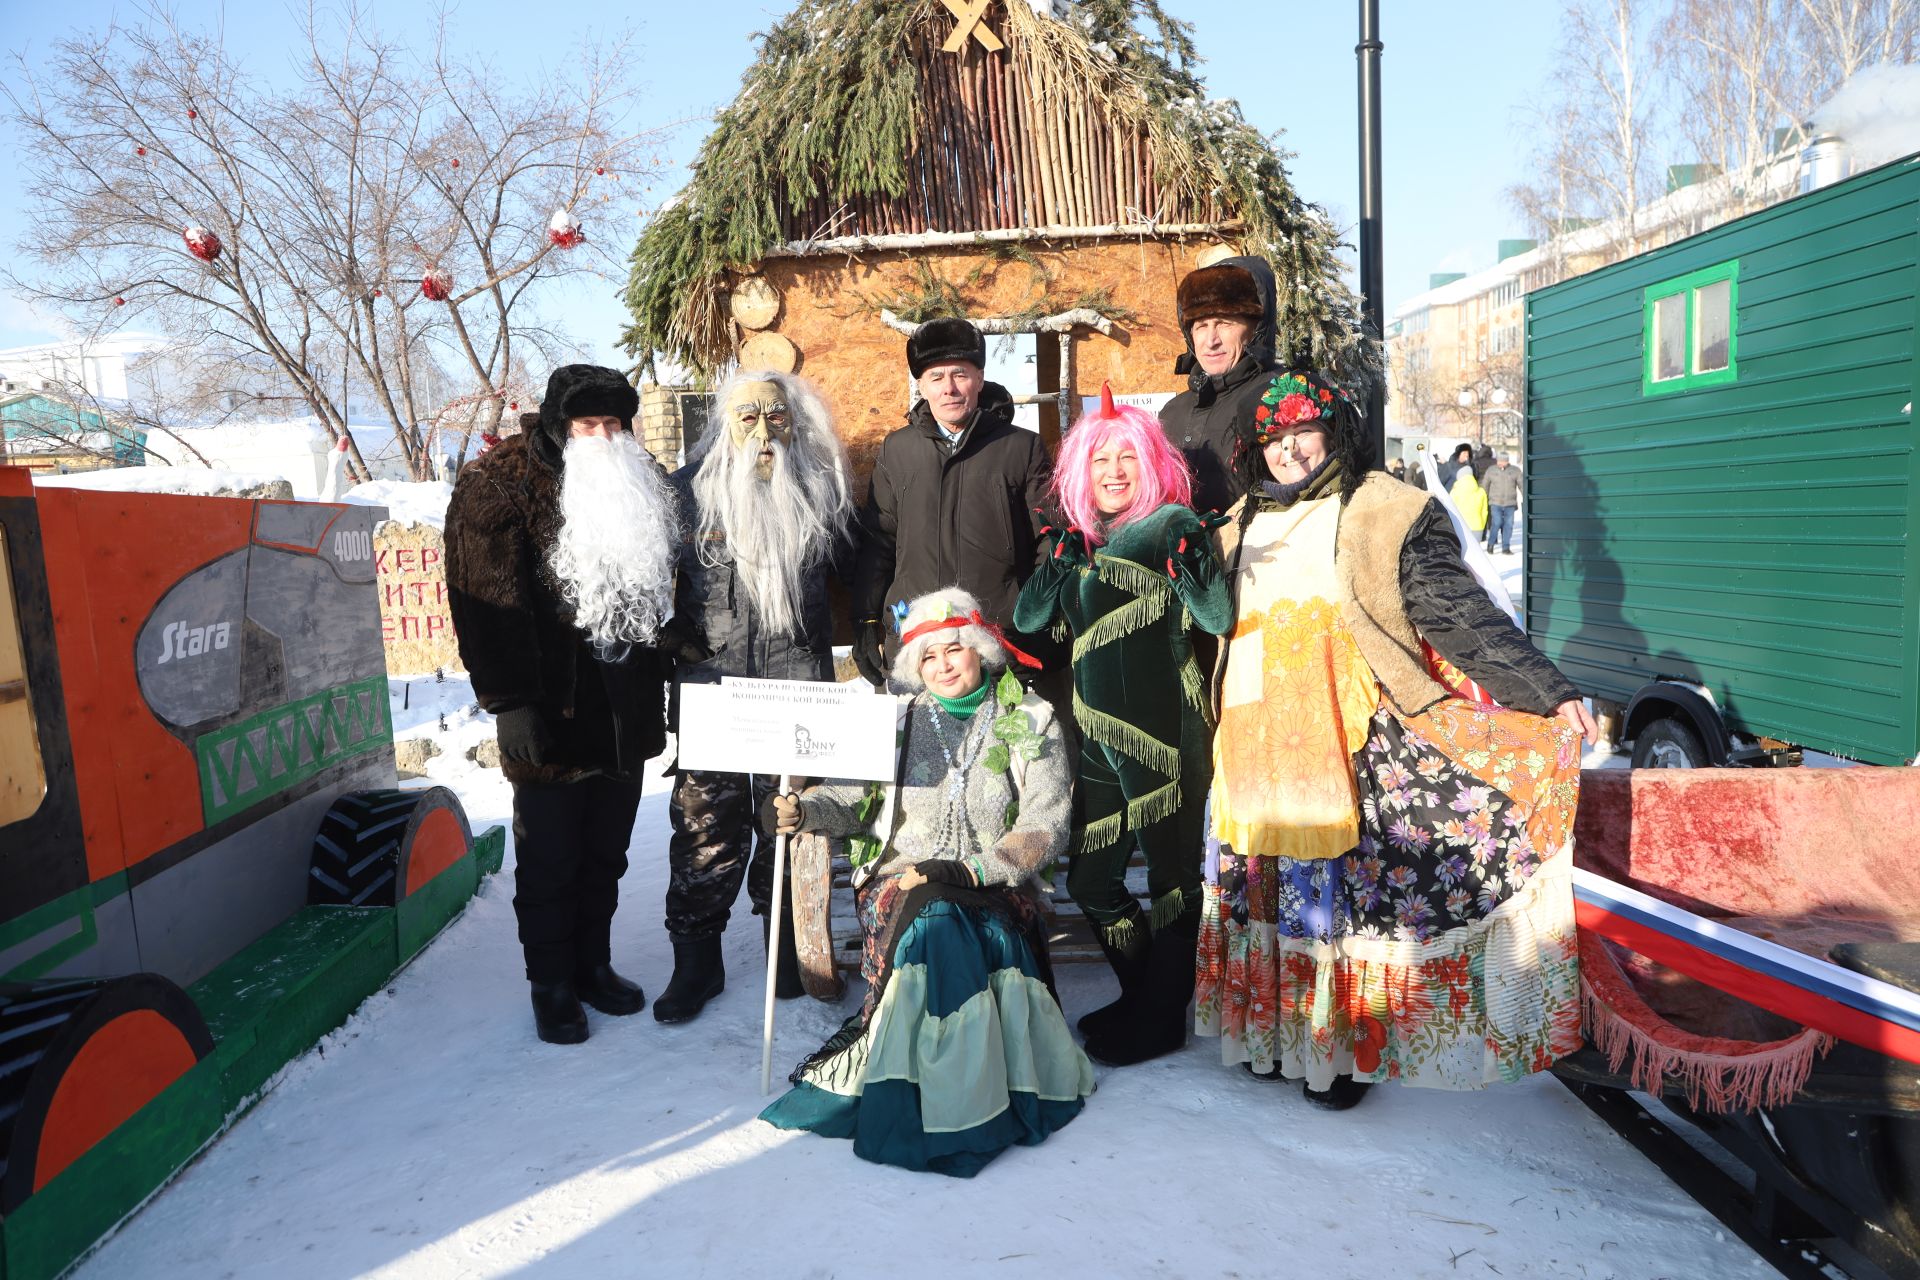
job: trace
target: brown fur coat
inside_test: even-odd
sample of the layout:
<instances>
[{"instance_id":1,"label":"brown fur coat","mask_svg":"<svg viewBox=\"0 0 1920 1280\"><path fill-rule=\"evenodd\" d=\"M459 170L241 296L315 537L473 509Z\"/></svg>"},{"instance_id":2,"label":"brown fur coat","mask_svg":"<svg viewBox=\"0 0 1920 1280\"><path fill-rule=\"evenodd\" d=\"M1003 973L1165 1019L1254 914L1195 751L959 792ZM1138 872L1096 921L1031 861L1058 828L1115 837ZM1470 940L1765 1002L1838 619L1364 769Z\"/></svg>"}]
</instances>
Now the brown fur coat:
<instances>
[{"instance_id":1,"label":"brown fur coat","mask_svg":"<svg viewBox=\"0 0 1920 1280\"><path fill-rule=\"evenodd\" d=\"M529 450L527 435L508 439L461 470L448 511L446 533L449 604L460 652L481 707L494 713L529 705L537 707L555 743L549 764L536 767L506 761L507 776L514 782L569 782L597 772L631 774L665 746L663 659L652 649L641 649L615 669L594 656L547 564L559 529L559 476Z\"/></svg>"}]
</instances>

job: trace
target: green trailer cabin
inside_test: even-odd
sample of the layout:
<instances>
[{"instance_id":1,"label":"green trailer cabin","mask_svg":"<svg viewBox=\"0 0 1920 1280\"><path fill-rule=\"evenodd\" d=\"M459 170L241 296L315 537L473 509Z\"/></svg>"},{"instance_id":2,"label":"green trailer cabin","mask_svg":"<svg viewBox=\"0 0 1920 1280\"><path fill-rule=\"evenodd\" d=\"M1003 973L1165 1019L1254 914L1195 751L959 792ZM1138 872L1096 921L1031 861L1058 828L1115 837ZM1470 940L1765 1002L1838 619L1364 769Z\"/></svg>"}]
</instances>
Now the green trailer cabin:
<instances>
[{"instance_id":1,"label":"green trailer cabin","mask_svg":"<svg viewBox=\"0 0 1920 1280\"><path fill-rule=\"evenodd\" d=\"M1790 744L1878 764L1906 764L1920 752L1920 571L1913 534L1920 497L1920 460L1913 443L1917 285L1920 280L1920 157L1910 156L1631 259L1529 294L1527 309L1528 414L1525 477L1525 624L1537 644L1589 694L1627 704L1622 736L1635 740L1635 765L1711 765L1790 762Z\"/></svg>"}]
</instances>

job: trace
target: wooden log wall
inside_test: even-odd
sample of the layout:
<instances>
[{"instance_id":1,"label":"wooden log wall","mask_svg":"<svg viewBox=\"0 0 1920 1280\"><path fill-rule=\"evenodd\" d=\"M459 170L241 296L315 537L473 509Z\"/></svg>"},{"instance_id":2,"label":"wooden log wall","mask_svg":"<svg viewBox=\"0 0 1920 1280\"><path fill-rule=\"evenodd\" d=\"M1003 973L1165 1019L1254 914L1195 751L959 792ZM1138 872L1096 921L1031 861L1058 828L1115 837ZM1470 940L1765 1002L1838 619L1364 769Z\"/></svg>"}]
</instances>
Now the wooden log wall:
<instances>
[{"instance_id":1,"label":"wooden log wall","mask_svg":"<svg viewBox=\"0 0 1920 1280\"><path fill-rule=\"evenodd\" d=\"M1216 201L1183 198L1161 189L1145 128L1127 127L1112 117L1084 83L1037 83L1005 23L994 23L1009 47L991 54L972 40L958 56L941 51L937 40L923 41L913 54L922 88L922 134L909 163L909 189L899 198L860 197L842 201L823 195L788 210L781 225L784 240L795 241L855 235L887 235L1008 229L1037 226L1215 222L1226 216Z\"/></svg>"}]
</instances>

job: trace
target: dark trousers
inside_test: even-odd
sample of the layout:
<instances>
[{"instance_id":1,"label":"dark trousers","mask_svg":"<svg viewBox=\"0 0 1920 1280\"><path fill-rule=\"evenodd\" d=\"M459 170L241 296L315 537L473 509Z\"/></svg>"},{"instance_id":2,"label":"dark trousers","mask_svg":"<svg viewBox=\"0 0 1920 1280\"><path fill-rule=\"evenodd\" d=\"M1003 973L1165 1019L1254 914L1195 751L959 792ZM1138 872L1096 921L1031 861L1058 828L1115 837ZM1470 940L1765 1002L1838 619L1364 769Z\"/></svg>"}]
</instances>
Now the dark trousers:
<instances>
[{"instance_id":1,"label":"dark trousers","mask_svg":"<svg viewBox=\"0 0 1920 1280\"><path fill-rule=\"evenodd\" d=\"M1127 802L1150 794L1165 784L1166 777L1097 742L1084 742L1076 798L1076 832L1085 832L1090 824L1119 817L1119 838L1074 855L1068 871L1067 892L1087 915L1120 950L1131 951L1146 941L1137 901L1126 884L1127 867L1136 843L1146 858L1148 890L1157 925L1199 906L1202 881L1202 818L1209 776L1196 758L1188 760L1177 810L1136 827L1126 820Z\"/></svg>"},{"instance_id":2,"label":"dark trousers","mask_svg":"<svg viewBox=\"0 0 1920 1280\"><path fill-rule=\"evenodd\" d=\"M618 900L618 883L628 866L627 853L641 791L641 779L598 776L571 783L518 783L514 784L515 887L514 906L529 981L540 983L567 981L580 971L610 960L609 931Z\"/></svg>"},{"instance_id":3,"label":"dark trousers","mask_svg":"<svg viewBox=\"0 0 1920 1280\"><path fill-rule=\"evenodd\" d=\"M1497 539L1503 552L1511 551L1511 543L1517 507L1512 506L1490 505L1489 510L1490 519L1485 535L1485 544L1490 551L1495 545Z\"/></svg>"},{"instance_id":4,"label":"dark trousers","mask_svg":"<svg viewBox=\"0 0 1920 1280\"><path fill-rule=\"evenodd\" d=\"M744 879L756 914L765 914L772 895L774 836L759 829L757 814L779 781L773 776L681 770L670 799L669 884L666 897L666 927L670 935L683 940L716 936L724 931ZM785 898L791 903L791 885Z\"/></svg>"}]
</instances>

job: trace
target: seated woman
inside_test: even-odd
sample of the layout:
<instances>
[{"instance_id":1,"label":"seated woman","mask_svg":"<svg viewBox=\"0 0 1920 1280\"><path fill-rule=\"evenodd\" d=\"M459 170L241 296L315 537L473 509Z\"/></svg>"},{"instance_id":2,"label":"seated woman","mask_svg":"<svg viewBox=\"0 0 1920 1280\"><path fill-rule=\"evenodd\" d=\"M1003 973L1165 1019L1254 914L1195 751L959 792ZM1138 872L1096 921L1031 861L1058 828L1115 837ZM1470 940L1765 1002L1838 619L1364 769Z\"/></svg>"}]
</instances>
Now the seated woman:
<instances>
[{"instance_id":1,"label":"seated woman","mask_svg":"<svg viewBox=\"0 0 1920 1280\"><path fill-rule=\"evenodd\" d=\"M1226 632L1233 620L1230 595L1204 523L1188 506L1191 484L1187 465L1149 413L1115 404L1104 386L1101 409L1076 423L1061 447L1052 491L1069 527L1042 540L1042 559L1016 603L1015 626L1032 634L1060 625L1072 632L1075 716L1083 736L1069 890L1089 919L1120 984L1120 999L1080 1020L1088 1053L1103 1064L1128 1066L1184 1047L1201 907L1202 815L1208 787L1210 726L1203 704L1204 677L1195 659L1194 634ZM1146 858L1151 912L1143 912L1125 878L1136 845Z\"/></svg>"},{"instance_id":2,"label":"seated woman","mask_svg":"<svg viewBox=\"0 0 1920 1280\"><path fill-rule=\"evenodd\" d=\"M1072 783L1061 731L1047 702L1004 673L1010 648L970 594L952 587L913 600L904 620L894 679L915 691L904 718L896 785L831 783L771 800L776 829L852 838L856 900L865 940L861 969L869 987L861 1010L792 1074L794 1088L761 1113L770 1124L852 1139L857 1156L882 1163L970 1178L1010 1144L1035 1145L1076 1116L1094 1087L1091 1064L1072 1039L1054 992L1034 880L1066 847Z\"/></svg>"},{"instance_id":3,"label":"seated woman","mask_svg":"<svg viewBox=\"0 0 1920 1280\"><path fill-rule=\"evenodd\" d=\"M1308 1100L1334 1110L1355 1104L1373 1081L1464 1090L1542 1070L1581 1043L1571 866L1581 738L1597 734L1577 690L1492 601L1462 562L1461 545L1438 501L1367 467L1365 431L1353 402L1316 374L1280 376L1258 406L1243 458L1250 490L1219 535L1236 613L1211 686L1219 713L1211 807L1210 873L1199 945L1197 1030L1221 1037L1223 1058L1269 1080L1304 1079ZM1499 705L1472 699L1472 681Z\"/></svg>"}]
</instances>

